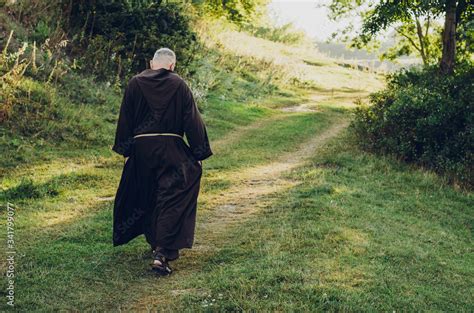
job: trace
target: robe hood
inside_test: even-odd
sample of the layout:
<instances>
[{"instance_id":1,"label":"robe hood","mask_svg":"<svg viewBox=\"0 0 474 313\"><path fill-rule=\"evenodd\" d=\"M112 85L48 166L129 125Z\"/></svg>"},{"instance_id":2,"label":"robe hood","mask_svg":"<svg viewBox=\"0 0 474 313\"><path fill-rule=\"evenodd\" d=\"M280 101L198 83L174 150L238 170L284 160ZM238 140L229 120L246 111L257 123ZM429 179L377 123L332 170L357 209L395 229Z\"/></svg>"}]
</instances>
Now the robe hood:
<instances>
[{"instance_id":1,"label":"robe hood","mask_svg":"<svg viewBox=\"0 0 474 313\"><path fill-rule=\"evenodd\" d=\"M168 105L175 95L178 89L184 82L179 75L169 70L161 68L163 69L154 70L148 69L135 76L135 79L142 93L148 104L154 113L158 113L161 115L166 109Z\"/></svg>"}]
</instances>

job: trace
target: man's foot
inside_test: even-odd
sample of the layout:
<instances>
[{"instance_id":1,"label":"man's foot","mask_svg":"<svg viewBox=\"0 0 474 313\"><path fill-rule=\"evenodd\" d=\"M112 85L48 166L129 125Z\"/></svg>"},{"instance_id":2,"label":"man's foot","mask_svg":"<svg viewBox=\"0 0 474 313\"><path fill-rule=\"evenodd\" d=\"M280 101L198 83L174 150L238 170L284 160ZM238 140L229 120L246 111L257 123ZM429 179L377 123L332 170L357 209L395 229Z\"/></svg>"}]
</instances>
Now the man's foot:
<instances>
[{"instance_id":1,"label":"man's foot","mask_svg":"<svg viewBox=\"0 0 474 313\"><path fill-rule=\"evenodd\" d=\"M154 259L151 265L152 270L156 273L161 276L166 276L171 274L172 270L168 263L168 260L163 256L154 254Z\"/></svg>"}]
</instances>

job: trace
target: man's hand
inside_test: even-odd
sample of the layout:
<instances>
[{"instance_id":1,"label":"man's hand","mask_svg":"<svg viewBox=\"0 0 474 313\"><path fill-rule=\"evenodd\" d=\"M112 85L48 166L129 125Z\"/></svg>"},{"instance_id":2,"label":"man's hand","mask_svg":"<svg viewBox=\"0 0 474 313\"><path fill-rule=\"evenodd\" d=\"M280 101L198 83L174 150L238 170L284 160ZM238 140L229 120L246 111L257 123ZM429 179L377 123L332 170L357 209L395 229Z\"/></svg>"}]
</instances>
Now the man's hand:
<instances>
[{"instance_id":1,"label":"man's hand","mask_svg":"<svg viewBox=\"0 0 474 313\"><path fill-rule=\"evenodd\" d=\"M124 164L126 163L129 158L130 157L125 157Z\"/></svg>"}]
</instances>

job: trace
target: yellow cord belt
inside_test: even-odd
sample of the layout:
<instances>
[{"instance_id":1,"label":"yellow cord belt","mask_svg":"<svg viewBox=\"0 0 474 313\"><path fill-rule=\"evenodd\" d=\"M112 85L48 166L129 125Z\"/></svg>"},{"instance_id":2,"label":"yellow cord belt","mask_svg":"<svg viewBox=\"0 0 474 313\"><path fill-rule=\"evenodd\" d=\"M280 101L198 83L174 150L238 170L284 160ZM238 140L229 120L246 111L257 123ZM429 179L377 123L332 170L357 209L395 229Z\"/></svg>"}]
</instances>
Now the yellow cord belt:
<instances>
[{"instance_id":1,"label":"yellow cord belt","mask_svg":"<svg viewBox=\"0 0 474 313\"><path fill-rule=\"evenodd\" d=\"M172 133L146 133L148 134L143 134L135 135L134 138L142 137L155 136L171 136L178 137L182 139L184 138L180 135Z\"/></svg>"}]
</instances>

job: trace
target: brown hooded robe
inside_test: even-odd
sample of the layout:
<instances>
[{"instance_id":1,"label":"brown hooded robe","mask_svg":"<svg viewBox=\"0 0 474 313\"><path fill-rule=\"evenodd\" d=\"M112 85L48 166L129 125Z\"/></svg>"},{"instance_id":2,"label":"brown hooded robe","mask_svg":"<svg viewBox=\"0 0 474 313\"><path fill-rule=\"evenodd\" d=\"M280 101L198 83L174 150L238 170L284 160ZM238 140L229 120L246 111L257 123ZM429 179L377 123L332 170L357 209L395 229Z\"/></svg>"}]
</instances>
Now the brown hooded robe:
<instances>
[{"instance_id":1,"label":"brown hooded robe","mask_svg":"<svg viewBox=\"0 0 474 313\"><path fill-rule=\"evenodd\" d=\"M152 70L148 69L133 77L129 82L122 101L113 149L117 153L129 158L124 166L114 205L113 240L114 246L125 244L139 235L144 234L148 243L153 247L160 247L168 249L191 248L193 244L197 204L202 168L197 160L203 160L212 155L205 126L187 84L175 73L166 69ZM188 146L182 138L174 136L154 136L133 138L136 134L167 133L186 135Z\"/></svg>"}]
</instances>

